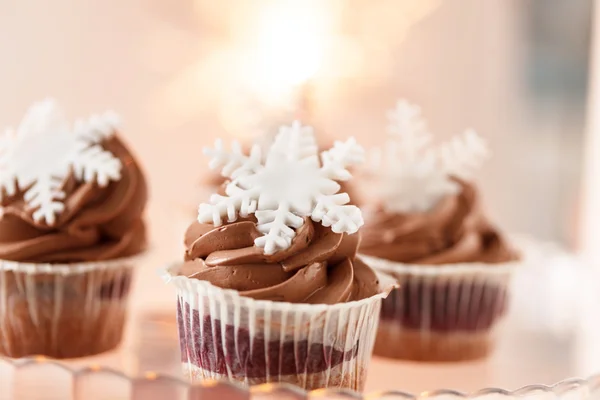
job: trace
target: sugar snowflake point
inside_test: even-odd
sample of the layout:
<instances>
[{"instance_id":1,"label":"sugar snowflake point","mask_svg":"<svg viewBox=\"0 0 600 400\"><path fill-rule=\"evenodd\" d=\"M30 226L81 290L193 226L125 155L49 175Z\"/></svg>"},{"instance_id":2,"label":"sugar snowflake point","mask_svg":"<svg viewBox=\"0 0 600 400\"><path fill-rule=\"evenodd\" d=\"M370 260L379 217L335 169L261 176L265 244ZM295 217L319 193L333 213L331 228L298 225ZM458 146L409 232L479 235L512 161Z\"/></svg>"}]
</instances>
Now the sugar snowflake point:
<instances>
[{"instance_id":1,"label":"sugar snowflake point","mask_svg":"<svg viewBox=\"0 0 600 400\"><path fill-rule=\"evenodd\" d=\"M439 155L441 167L448 175L455 176L464 179L471 179L474 172L482 166L483 162L489 157L489 150L484 140L472 129L468 129L463 134L453 138L439 148Z\"/></svg>"},{"instance_id":2,"label":"sugar snowflake point","mask_svg":"<svg viewBox=\"0 0 600 400\"><path fill-rule=\"evenodd\" d=\"M381 172L385 179L379 191L387 211L402 213L430 211L442 198L457 193L461 186L452 178L471 179L474 171L479 168L488 155L488 150L485 142L474 130L470 129L438 147L431 146L432 136L428 130L426 121L422 116L420 107L400 99L393 110L388 113L389 124L387 129L389 136L384 148L373 148L369 155L370 167L375 171Z\"/></svg>"},{"instance_id":3,"label":"sugar snowflake point","mask_svg":"<svg viewBox=\"0 0 600 400\"><path fill-rule=\"evenodd\" d=\"M113 135L119 120L114 111L84 119L79 119L71 127L54 99L46 99L35 104L29 109L16 130L6 130L0 137L0 200L11 197L21 191L34 220L38 222L44 222L50 226L54 225L59 214L64 211L64 200L66 196L63 190L64 182L71 173L77 181L95 183L102 187L120 179L122 165L119 159L102 147L102 142Z\"/></svg>"},{"instance_id":4,"label":"sugar snowflake point","mask_svg":"<svg viewBox=\"0 0 600 400\"><path fill-rule=\"evenodd\" d=\"M338 233L355 233L363 223L361 212L357 207L346 205L350 200L347 194L338 192L341 186L335 181L348 180L351 175L347 168L363 161L364 151L353 138L343 142L336 142L332 149L321 153L320 157L313 129L295 120L290 126L282 126L266 154L262 155L260 145L253 146L249 155L244 154L239 146L234 144L228 152L221 141L217 141L214 147L205 149L204 153L211 158L209 165L214 169L220 169L222 175L230 180L225 189L226 196L213 195L209 202L199 206L198 220L203 223L211 223L217 226L253 214L257 220L257 230L263 234L255 240L255 245L262 248L265 254L271 254L289 247L298 230L304 223L304 218L309 217Z\"/></svg>"}]
</instances>

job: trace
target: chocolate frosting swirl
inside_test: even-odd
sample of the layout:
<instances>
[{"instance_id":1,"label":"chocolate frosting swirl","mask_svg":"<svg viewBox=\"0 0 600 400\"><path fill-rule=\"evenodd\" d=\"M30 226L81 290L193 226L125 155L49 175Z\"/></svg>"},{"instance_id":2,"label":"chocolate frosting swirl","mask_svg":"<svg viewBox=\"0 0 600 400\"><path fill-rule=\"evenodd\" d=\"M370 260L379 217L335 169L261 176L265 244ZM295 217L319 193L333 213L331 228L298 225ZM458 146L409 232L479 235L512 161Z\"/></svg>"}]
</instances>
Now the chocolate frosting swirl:
<instances>
[{"instance_id":1,"label":"chocolate frosting swirl","mask_svg":"<svg viewBox=\"0 0 600 400\"><path fill-rule=\"evenodd\" d=\"M122 161L121 180L111 182L107 187L100 187L95 183L80 183L71 176L65 180L64 189L66 195L64 211L58 215L56 223L49 227L44 221L36 222L32 216L33 212L23 200L23 192L9 198L5 198L2 204L3 212L0 218L0 259L23 262L54 263L68 263L106 260L134 255L144 251L146 244L146 233L142 216L147 200L147 186L143 175L138 165L122 142L115 135L103 142L102 146Z\"/></svg>"},{"instance_id":2,"label":"chocolate frosting swirl","mask_svg":"<svg viewBox=\"0 0 600 400\"><path fill-rule=\"evenodd\" d=\"M447 197L440 201L433 210L423 213L399 214L388 213L380 205L372 208L362 207L366 221L362 229L363 235L360 251L363 254L398 262L404 263L434 265L473 262L495 263L508 262L518 259L518 255L506 242L494 226L490 224L481 212L477 191L472 185L457 180L462 189L457 195Z\"/></svg>"},{"instance_id":3,"label":"chocolate frosting swirl","mask_svg":"<svg viewBox=\"0 0 600 400\"><path fill-rule=\"evenodd\" d=\"M290 247L270 255L265 255L262 249L254 246L254 239L262 235L256 228L255 220L248 218L217 227L210 224L193 223L186 233L185 240L186 250L185 263L180 270L180 275L207 281L218 287L239 291L241 295L255 299L297 303L322 304L333 304L358 300L370 297L378 293L379 283L377 277L373 271L358 259L354 258L358 247L359 235L338 234L307 218L303 226L298 229Z\"/></svg>"}]
</instances>

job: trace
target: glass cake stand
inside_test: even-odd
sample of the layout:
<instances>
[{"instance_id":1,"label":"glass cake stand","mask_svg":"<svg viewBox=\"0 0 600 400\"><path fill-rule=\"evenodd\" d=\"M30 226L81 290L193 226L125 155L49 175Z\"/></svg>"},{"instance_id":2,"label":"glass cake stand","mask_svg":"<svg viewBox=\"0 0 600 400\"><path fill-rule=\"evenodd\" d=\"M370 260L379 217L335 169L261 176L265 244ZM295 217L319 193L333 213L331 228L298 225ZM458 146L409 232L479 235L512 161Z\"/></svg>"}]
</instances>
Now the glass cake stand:
<instances>
[{"instance_id":1,"label":"glass cake stand","mask_svg":"<svg viewBox=\"0 0 600 400\"><path fill-rule=\"evenodd\" d=\"M487 360L461 363L410 363L373 357L370 368L364 399L457 399L461 398L494 399L600 399L600 374L600 351L598 305L600 301L600 278L575 257L554 246L520 238L520 242L536 262L529 262L515 275L512 310L500 333L496 350ZM288 386L266 385L246 389L225 383L209 382L191 388L181 377L173 293L150 273L140 274L139 284L149 296L140 295L135 298L127 335L121 348L113 352L85 359L55 362L42 357L18 360L0 359L0 400L23 400L52 399L61 400L166 399L170 400L305 399L360 399L359 395L347 392L319 391L308 394Z\"/></svg>"}]
</instances>

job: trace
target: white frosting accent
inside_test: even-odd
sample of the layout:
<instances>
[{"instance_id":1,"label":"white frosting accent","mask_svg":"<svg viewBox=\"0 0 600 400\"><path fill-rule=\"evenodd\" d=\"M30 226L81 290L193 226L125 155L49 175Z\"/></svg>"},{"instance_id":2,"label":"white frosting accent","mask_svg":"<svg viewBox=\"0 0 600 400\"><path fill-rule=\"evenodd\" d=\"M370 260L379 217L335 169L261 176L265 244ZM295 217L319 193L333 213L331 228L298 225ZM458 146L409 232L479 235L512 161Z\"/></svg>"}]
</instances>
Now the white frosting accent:
<instances>
[{"instance_id":1,"label":"white frosting accent","mask_svg":"<svg viewBox=\"0 0 600 400\"><path fill-rule=\"evenodd\" d=\"M119 159L101 147L100 142L112 136L118 123L118 117L112 112L93 116L86 120L79 120L71 127L56 102L51 98L31 105L16 131L9 129L0 136L0 200L5 196L14 196L18 190L24 191L24 199L34 211L33 218L38 222L43 221L50 226L54 224L58 215L64 210L64 197L63 184L72 171L77 181L94 182L101 186L120 179L122 165Z\"/></svg>"},{"instance_id":2,"label":"white frosting accent","mask_svg":"<svg viewBox=\"0 0 600 400\"><path fill-rule=\"evenodd\" d=\"M388 129L389 137L383 148L374 148L371 152L370 166L374 173L384 178L378 190L387 211L398 213L425 212L431 209L444 197L457 193L460 189L459 185L451 179L452 176L464 179L470 179L474 170L479 168L488 155L488 149L484 141L474 130L470 129L438 147L431 145L432 136L428 130L426 122L422 116L420 107L399 99L394 110L388 112L389 124Z\"/></svg>"},{"instance_id":3,"label":"white frosting accent","mask_svg":"<svg viewBox=\"0 0 600 400\"><path fill-rule=\"evenodd\" d=\"M379 189L379 193L383 199L385 208L388 212L397 213L425 212L435 207L438 201L448 195L457 193L460 187L453 181L440 169L436 165L431 157L411 162L397 162L393 169L384 172L384 181Z\"/></svg>"},{"instance_id":4,"label":"white frosting accent","mask_svg":"<svg viewBox=\"0 0 600 400\"><path fill-rule=\"evenodd\" d=\"M319 161L318 149L312 128L303 126L296 120L292 125L281 127L263 162L260 146L254 144L248 156L242 153L240 145L235 141L230 152L225 150L221 141L217 140L214 148L204 149L205 154L211 157L210 168L221 169L222 175L231 179L226 188L226 196L212 195L209 204L200 204L198 219L201 223L212 223L216 226L222 225L224 219L232 223L240 216L244 217L254 213L258 221L257 228L264 235L256 239L255 244L264 249L265 254L271 254L289 247L296 234L295 230L303 225L303 218L308 216L337 233L355 233L363 223L362 215L358 207L347 205L350 197L345 193L337 193L341 186L335 181L343 181L352 177L346 167L363 162L364 151L353 138L343 142L336 142L331 150L323 152Z\"/></svg>"},{"instance_id":5,"label":"white frosting accent","mask_svg":"<svg viewBox=\"0 0 600 400\"><path fill-rule=\"evenodd\" d=\"M462 135L456 136L449 141L439 147L439 161L441 165L441 169L448 175L455 176L464 179L471 179L474 171L478 170L489 155L489 150L484 140L472 129L467 129Z\"/></svg>"}]
</instances>

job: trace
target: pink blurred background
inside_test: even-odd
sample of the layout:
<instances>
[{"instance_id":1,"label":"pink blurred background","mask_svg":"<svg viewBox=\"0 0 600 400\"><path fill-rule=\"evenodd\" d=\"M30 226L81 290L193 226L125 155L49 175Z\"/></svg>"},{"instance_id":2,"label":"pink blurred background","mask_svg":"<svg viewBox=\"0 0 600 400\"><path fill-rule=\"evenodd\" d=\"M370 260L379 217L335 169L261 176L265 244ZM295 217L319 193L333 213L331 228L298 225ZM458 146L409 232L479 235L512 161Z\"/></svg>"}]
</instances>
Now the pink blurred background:
<instances>
[{"instance_id":1,"label":"pink blurred background","mask_svg":"<svg viewBox=\"0 0 600 400\"><path fill-rule=\"evenodd\" d=\"M348 36L330 47L341 48L313 81L312 119L319 130L333 137L356 136L365 144L383 137L385 124L384 113L401 96L421 104L435 134L442 139L472 126L490 141L495 157L486 165L479 178L489 211L504 228L569 243L573 242L579 192L590 5L590 1L552 2L553 6L540 6L541 1L503 0L486 1L380 0L366 3L354 1L343 6L332 0L334 17ZM0 63L0 125L15 125L30 102L48 95L57 97L73 117L109 107L121 113L125 122L123 134L143 162L152 181L153 196L149 216L156 229L154 238L162 246L179 240L181 233L164 229L172 218L164 210L190 205L206 165L200 148L218 136L243 137L253 131L243 128L244 102L252 102L234 83L248 59L237 57L231 43L256 27L243 27L261 7L268 7L268 1L256 1L252 7L242 7L243 1L212 2L208 1L56 1L12 0L0 4L0 48L4 62ZM303 8L321 7L310 2Z\"/></svg>"}]
</instances>

